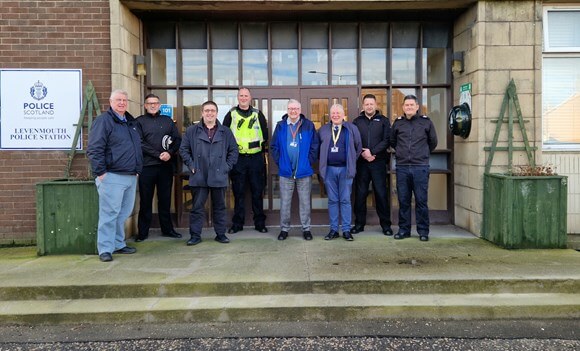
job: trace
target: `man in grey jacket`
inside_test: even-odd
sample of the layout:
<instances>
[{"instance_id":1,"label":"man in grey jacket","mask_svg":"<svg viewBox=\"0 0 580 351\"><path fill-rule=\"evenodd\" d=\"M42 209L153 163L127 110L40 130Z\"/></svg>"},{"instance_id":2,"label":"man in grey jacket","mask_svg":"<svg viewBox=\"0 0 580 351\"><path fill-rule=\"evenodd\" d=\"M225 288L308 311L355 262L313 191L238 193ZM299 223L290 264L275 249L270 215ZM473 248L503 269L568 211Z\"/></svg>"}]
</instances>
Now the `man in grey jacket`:
<instances>
[{"instance_id":1,"label":"man in grey jacket","mask_svg":"<svg viewBox=\"0 0 580 351\"><path fill-rule=\"evenodd\" d=\"M202 104L202 121L187 128L180 147L180 153L186 166L190 170L189 181L192 197L192 209L190 213L190 222L189 229L191 238L186 245L195 245L200 243L204 217L204 208L207 197L211 192L212 214L216 236L215 240L221 243L229 243L229 240L225 234L226 230L226 216L225 193L228 182L228 173L237 161L239 152L237 143L231 130L220 124L217 118L218 108L216 102L208 101Z\"/></svg>"}]
</instances>

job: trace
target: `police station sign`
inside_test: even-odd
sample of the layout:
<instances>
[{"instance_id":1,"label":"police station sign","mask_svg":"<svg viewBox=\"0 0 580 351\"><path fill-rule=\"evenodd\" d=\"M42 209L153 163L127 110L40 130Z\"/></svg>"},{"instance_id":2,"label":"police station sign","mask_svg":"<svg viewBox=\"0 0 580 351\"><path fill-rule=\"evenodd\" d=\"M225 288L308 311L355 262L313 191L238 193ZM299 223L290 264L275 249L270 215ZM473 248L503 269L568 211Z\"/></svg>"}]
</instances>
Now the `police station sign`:
<instances>
[{"instance_id":1,"label":"police station sign","mask_svg":"<svg viewBox=\"0 0 580 351\"><path fill-rule=\"evenodd\" d=\"M61 150L71 148L82 104L82 70L66 70L4 69L0 69L0 148L17 150L32 149ZM77 145L77 149L82 149L82 136Z\"/></svg>"}]
</instances>

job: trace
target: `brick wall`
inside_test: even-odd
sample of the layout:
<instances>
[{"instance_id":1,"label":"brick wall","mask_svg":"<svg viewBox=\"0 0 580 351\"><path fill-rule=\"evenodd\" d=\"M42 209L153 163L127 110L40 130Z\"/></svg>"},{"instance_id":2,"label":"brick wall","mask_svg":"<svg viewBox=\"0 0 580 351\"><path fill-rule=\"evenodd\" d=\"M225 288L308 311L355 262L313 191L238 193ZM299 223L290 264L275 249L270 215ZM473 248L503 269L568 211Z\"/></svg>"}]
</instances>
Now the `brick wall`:
<instances>
[{"instance_id":1,"label":"brick wall","mask_svg":"<svg viewBox=\"0 0 580 351\"><path fill-rule=\"evenodd\" d=\"M110 13L108 0L78 1L55 0L25 1L3 1L0 16L0 68L64 68L83 69L83 87L90 79L95 86L102 110L107 107L107 102L111 89ZM36 227L35 198L35 183L49 179L62 178L67 160L67 153L60 151L0 151L0 244L21 243L32 242L35 238ZM83 155L77 155L73 167L73 174L79 175L86 174L86 160Z\"/></svg>"}]
</instances>

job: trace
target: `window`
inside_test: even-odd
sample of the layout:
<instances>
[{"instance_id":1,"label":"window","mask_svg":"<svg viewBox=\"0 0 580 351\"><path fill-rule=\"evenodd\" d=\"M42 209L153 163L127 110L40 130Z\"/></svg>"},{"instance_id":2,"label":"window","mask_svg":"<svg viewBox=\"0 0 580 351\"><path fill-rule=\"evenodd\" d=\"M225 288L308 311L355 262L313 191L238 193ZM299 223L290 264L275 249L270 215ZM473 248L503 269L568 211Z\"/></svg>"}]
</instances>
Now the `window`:
<instances>
[{"instance_id":1,"label":"window","mask_svg":"<svg viewBox=\"0 0 580 351\"><path fill-rule=\"evenodd\" d=\"M542 139L544 148L580 149L580 7L545 7L544 12L544 45L542 75L543 94L542 99Z\"/></svg>"}]
</instances>

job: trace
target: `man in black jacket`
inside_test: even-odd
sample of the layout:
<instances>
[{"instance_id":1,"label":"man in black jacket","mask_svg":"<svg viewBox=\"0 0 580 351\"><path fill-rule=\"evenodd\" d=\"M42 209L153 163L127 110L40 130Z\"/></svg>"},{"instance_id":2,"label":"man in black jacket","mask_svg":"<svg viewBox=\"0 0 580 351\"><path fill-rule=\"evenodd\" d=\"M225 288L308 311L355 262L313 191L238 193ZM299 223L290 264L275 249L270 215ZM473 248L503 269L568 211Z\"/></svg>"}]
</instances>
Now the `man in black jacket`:
<instances>
[{"instance_id":1,"label":"man in black jacket","mask_svg":"<svg viewBox=\"0 0 580 351\"><path fill-rule=\"evenodd\" d=\"M170 216L171 194L175 162L181 141L181 137L174 122L167 116L160 114L160 98L152 93L145 97L145 107L146 113L137 118L137 129L141 137L144 166L139 179L140 208L138 219L138 235L135 241L143 241L148 237L152 216L152 202L157 187L158 213L162 236L181 239L182 235L175 231Z\"/></svg>"},{"instance_id":2,"label":"man in black jacket","mask_svg":"<svg viewBox=\"0 0 580 351\"><path fill-rule=\"evenodd\" d=\"M429 166L430 153L436 148L438 141L435 128L429 117L418 114L419 106L415 95L408 95L404 97L403 109L404 115L397 118L393 123L391 140L392 146L395 150L397 189L399 204L399 231L393 238L398 239L403 239L410 236L411 226L411 200L414 195L415 203L416 227L421 241L429 241L429 219L428 200Z\"/></svg>"},{"instance_id":3,"label":"man in black jacket","mask_svg":"<svg viewBox=\"0 0 580 351\"><path fill-rule=\"evenodd\" d=\"M109 98L110 108L95 119L90 130L87 151L92 170L97 177L95 181L99 197L99 217L97 235L97 245L100 261L108 262L113 260L112 254L131 254L136 252L135 248L126 246L124 226L134 207L138 174L142 171L143 161L141 149L140 137L135 125L135 119L126 111L128 103L128 93L121 90L114 90Z\"/></svg>"},{"instance_id":4,"label":"man in black jacket","mask_svg":"<svg viewBox=\"0 0 580 351\"><path fill-rule=\"evenodd\" d=\"M377 110L376 97L370 93L363 97L363 110L353 122L358 128L361 136L363 151L357 161L357 170L355 180L355 202L354 206L355 218L355 225L350 232L355 234L363 231L366 223L367 207L366 203L369 185L372 180L376 208L383 234L388 235L393 235L391 224L389 195L390 195L387 170L388 160L387 149L390 145L390 121Z\"/></svg>"},{"instance_id":5,"label":"man in black jacket","mask_svg":"<svg viewBox=\"0 0 580 351\"><path fill-rule=\"evenodd\" d=\"M217 121L218 108L216 103L212 101L206 101L202 106L202 121L188 127L185 133L179 150L184 163L189 171L189 182L192 198L192 206L189 225L190 239L187 243L188 246L200 244L201 240L201 233L203 225L205 203L208 197L211 196L213 222L216 235L215 240L221 243L230 243L229 238L225 235L226 229L226 215L225 194L228 181L228 172L232 169L238 158L238 146L230 129L225 127Z\"/></svg>"}]
</instances>

